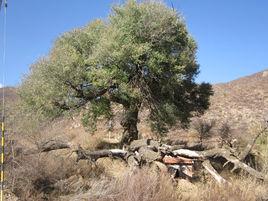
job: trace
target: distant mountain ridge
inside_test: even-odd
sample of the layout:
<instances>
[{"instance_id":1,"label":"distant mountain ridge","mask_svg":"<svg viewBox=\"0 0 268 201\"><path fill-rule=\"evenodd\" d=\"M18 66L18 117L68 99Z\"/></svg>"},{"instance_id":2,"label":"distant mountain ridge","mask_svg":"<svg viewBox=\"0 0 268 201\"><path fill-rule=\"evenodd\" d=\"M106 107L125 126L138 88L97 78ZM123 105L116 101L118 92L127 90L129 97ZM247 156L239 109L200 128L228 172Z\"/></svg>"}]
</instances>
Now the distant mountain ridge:
<instances>
[{"instance_id":1,"label":"distant mountain ridge","mask_svg":"<svg viewBox=\"0 0 268 201\"><path fill-rule=\"evenodd\" d=\"M17 99L17 95L16 88L14 87L5 87L4 90L5 95L5 99L8 101L15 100ZM2 102L3 92L3 88L0 88L0 99Z\"/></svg>"}]
</instances>

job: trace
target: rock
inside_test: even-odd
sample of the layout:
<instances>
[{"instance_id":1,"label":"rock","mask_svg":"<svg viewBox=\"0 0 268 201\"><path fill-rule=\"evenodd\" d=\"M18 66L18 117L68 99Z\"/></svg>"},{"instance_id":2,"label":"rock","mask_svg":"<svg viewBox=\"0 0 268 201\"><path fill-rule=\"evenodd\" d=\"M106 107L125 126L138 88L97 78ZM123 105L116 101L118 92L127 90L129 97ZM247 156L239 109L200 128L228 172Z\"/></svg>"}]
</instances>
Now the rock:
<instances>
[{"instance_id":1,"label":"rock","mask_svg":"<svg viewBox=\"0 0 268 201\"><path fill-rule=\"evenodd\" d=\"M162 158L161 154L159 153L161 152L157 152L150 149L146 147L140 147L138 151L140 155L142 160L146 161L148 163L158 160L161 160Z\"/></svg>"}]
</instances>

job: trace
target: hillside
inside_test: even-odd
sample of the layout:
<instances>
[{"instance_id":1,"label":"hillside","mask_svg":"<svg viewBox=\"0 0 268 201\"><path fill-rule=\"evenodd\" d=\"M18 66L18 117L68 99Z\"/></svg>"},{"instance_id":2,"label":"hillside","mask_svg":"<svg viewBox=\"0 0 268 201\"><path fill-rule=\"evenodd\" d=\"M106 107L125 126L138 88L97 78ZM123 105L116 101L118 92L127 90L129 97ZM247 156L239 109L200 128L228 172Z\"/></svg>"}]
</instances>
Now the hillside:
<instances>
[{"instance_id":1,"label":"hillside","mask_svg":"<svg viewBox=\"0 0 268 201\"><path fill-rule=\"evenodd\" d=\"M17 99L18 97L16 92L16 88L12 87L5 87L4 91L5 101L6 104L5 105L7 111L10 111L11 110L10 107ZM2 117L2 104L3 94L3 90L4 89L0 88L0 109L1 107L0 113Z\"/></svg>"},{"instance_id":2,"label":"hillside","mask_svg":"<svg viewBox=\"0 0 268 201\"><path fill-rule=\"evenodd\" d=\"M266 70L261 72L248 76L240 78L230 82L221 84L217 84L213 86L214 91L214 95L211 99L211 104L210 108L205 115L205 117L222 121L226 121L236 128L241 129L252 123L257 121L260 122L264 121L267 117L268 113L268 70Z\"/></svg>"},{"instance_id":3,"label":"hillside","mask_svg":"<svg viewBox=\"0 0 268 201\"><path fill-rule=\"evenodd\" d=\"M15 101L17 99L16 88L14 87L5 87L4 93L5 91L5 96L6 102L13 101ZM3 90L1 87L0 89L0 100L2 101L3 94Z\"/></svg>"}]
</instances>

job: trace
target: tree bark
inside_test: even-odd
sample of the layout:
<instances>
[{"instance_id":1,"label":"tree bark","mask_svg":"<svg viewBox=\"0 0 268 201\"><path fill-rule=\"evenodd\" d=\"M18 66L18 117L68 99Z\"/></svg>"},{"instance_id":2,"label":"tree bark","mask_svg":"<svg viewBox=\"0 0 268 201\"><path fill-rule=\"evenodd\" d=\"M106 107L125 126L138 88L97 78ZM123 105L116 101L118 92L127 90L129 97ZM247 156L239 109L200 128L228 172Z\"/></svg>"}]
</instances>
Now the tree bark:
<instances>
[{"instance_id":1,"label":"tree bark","mask_svg":"<svg viewBox=\"0 0 268 201\"><path fill-rule=\"evenodd\" d=\"M133 140L137 140L138 138L138 130L137 126L138 120L139 106L135 105L125 108L125 115L122 121L121 120L121 124L124 130L123 133L120 145L123 146L124 144L128 144L129 145Z\"/></svg>"}]
</instances>

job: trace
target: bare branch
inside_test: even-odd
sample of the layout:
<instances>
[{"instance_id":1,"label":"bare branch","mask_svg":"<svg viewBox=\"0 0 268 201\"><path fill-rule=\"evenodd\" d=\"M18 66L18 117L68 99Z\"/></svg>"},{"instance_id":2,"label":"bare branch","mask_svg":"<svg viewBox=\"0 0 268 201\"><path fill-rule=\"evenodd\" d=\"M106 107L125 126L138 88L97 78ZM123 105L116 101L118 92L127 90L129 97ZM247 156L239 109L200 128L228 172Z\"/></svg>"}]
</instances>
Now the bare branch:
<instances>
[{"instance_id":1,"label":"bare branch","mask_svg":"<svg viewBox=\"0 0 268 201\"><path fill-rule=\"evenodd\" d=\"M263 129L258 133L257 134L254 138L250 139L249 143L247 145L243 151L239 154L239 159L240 161L244 161L245 159L252 149L256 141L261 135L267 131L268 127L266 127Z\"/></svg>"},{"instance_id":2,"label":"bare branch","mask_svg":"<svg viewBox=\"0 0 268 201\"><path fill-rule=\"evenodd\" d=\"M224 178L220 176L216 170L214 169L209 160L205 160L202 164L202 165L207 171L207 172L211 174L212 176L218 183L223 184L228 183Z\"/></svg>"}]
</instances>

